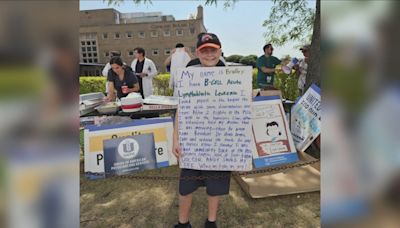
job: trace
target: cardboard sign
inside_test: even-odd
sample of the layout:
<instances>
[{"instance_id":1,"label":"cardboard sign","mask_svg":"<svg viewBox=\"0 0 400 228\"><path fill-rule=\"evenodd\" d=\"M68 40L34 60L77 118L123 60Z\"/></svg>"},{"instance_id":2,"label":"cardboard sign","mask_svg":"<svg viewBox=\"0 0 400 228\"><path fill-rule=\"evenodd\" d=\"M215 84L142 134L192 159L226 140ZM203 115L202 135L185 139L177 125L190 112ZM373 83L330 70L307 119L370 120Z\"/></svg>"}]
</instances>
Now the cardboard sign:
<instances>
[{"instance_id":1,"label":"cardboard sign","mask_svg":"<svg viewBox=\"0 0 400 228\"><path fill-rule=\"evenodd\" d=\"M144 134L138 135L125 137L116 139L104 140L104 158L105 176L121 175L133 173L143 171L146 169L153 169L157 168L155 151L154 136L153 134Z\"/></svg>"},{"instance_id":2,"label":"cardboard sign","mask_svg":"<svg viewBox=\"0 0 400 228\"><path fill-rule=\"evenodd\" d=\"M291 113L291 131L296 148L299 151L305 151L318 136L320 134L321 118L321 103L320 88L313 84L306 92L297 102L292 108Z\"/></svg>"},{"instance_id":3,"label":"cardboard sign","mask_svg":"<svg viewBox=\"0 0 400 228\"><path fill-rule=\"evenodd\" d=\"M144 134L153 133L154 137L157 167L164 167L177 164L176 158L172 153L172 145L173 125L171 117L165 118L155 118L139 120L133 120L132 122L120 124L114 124L102 126L91 125L86 128L84 132L85 172L86 177L91 179L102 178L104 177L104 164L103 141L105 140L129 136Z\"/></svg>"},{"instance_id":4,"label":"cardboard sign","mask_svg":"<svg viewBox=\"0 0 400 228\"><path fill-rule=\"evenodd\" d=\"M252 107L252 123L256 148L253 152L254 166L258 168L294 162L298 161L298 157L290 131L281 100L279 96L260 96L255 98Z\"/></svg>"},{"instance_id":5,"label":"cardboard sign","mask_svg":"<svg viewBox=\"0 0 400 228\"><path fill-rule=\"evenodd\" d=\"M252 166L251 159L251 106L252 90L251 83L252 67L193 67L178 70L178 79L176 80L179 100L178 108L179 134L180 143L183 154L180 161L180 167L201 170L217 170L244 171L251 170Z\"/></svg>"}]
</instances>

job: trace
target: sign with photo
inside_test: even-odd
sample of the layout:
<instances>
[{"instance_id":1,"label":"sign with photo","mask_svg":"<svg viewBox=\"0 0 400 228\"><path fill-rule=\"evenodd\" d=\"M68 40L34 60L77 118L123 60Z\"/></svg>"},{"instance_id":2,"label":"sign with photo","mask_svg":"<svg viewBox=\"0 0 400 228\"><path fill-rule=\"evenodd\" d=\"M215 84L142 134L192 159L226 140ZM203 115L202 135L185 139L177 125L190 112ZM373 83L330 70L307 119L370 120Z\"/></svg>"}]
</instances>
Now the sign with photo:
<instances>
[{"instance_id":1,"label":"sign with photo","mask_svg":"<svg viewBox=\"0 0 400 228\"><path fill-rule=\"evenodd\" d=\"M319 135L321 131L321 103L320 88L313 84L306 92L297 102L292 108L291 113L291 131L294 141L296 147L298 151L305 151L311 144Z\"/></svg>"},{"instance_id":2,"label":"sign with photo","mask_svg":"<svg viewBox=\"0 0 400 228\"><path fill-rule=\"evenodd\" d=\"M133 173L143 171L146 169L153 169L157 168L157 164L155 152L154 135L151 133L125 137L114 139L104 140L103 144L104 150L104 158L105 176L121 175Z\"/></svg>"},{"instance_id":3,"label":"sign with photo","mask_svg":"<svg viewBox=\"0 0 400 228\"><path fill-rule=\"evenodd\" d=\"M252 169L251 148L251 129L252 67L192 67L179 70L176 82L176 89L178 89L179 104L178 105L179 137L183 156L180 161L180 167L192 169L203 170L247 171Z\"/></svg>"},{"instance_id":4,"label":"sign with photo","mask_svg":"<svg viewBox=\"0 0 400 228\"><path fill-rule=\"evenodd\" d=\"M278 165L294 162L299 160L290 131L281 100L279 96L258 96L260 97L255 97L252 106L252 122L254 139L256 148L253 153L254 164L256 168Z\"/></svg>"}]
</instances>

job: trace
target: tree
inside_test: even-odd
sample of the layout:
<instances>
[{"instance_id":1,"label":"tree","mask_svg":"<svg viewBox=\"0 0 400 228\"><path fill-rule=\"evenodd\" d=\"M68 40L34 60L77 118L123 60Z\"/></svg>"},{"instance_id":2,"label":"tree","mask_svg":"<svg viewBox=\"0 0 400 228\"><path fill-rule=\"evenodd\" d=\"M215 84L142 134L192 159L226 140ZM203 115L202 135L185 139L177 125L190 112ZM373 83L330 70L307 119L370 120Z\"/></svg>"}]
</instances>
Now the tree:
<instances>
[{"instance_id":1,"label":"tree","mask_svg":"<svg viewBox=\"0 0 400 228\"><path fill-rule=\"evenodd\" d=\"M239 63L246 65L253 66L251 67L256 67L256 63L257 57L256 55L247 55L249 56L242 57L239 61Z\"/></svg>"},{"instance_id":2,"label":"tree","mask_svg":"<svg viewBox=\"0 0 400 228\"><path fill-rule=\"evenodd\" d=\"M311 36L311 55L307 74L306 89L313 83L314 83L321 87L320 62L320 0L316 0L316 9L308 8L306 0L273 0L273 7L271 8L271 12L267 20L264 21L263 25L266 29L265 37L267 42L270 42L278 46L282 46L290 40L305 43L309 42ZM237 0L224 0L224 8L233 7ZM143 3L146 4L152 4L152 0L130 0L137 4ZM102 0L108 2L109 5L115 4L117 5L125 0ZM206 0L205 5L217 5L218 4L217 0Z\"/></svg>"},{"instance_id":3,"label":"tree","mask_svg":"<svg viewBox=\"0 0 400 228\"><path fill-rule=\"evenodd\" d=\"M233 55L229 56L226 58L224 59L228 62L232 62L239 63L240 59L244 56L240 55Z\"/></svg>"}]
</instances>

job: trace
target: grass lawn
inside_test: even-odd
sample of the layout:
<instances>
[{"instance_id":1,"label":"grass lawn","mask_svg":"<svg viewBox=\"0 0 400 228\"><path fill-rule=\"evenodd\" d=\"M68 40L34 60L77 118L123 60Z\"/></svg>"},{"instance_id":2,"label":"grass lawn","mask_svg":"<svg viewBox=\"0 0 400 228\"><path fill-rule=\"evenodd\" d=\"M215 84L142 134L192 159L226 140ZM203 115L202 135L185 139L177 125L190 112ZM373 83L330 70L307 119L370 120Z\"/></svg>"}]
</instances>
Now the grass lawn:
<instances>
[{"instance_id":1,"label":"grass lawn","mask_svg":"<svg viewBox=\"0 0 400 228\"><path fill-rule=\"evenodd\" d=\"M80 188L80 223L81 227L149 227L153 228L162 227L172 227L177 222L178 214L178 196L177 191L178 181L154 180L140 180L124 178L112 178L93 181L86 179L81 173ZM320 192L281 196L259 199L252 199L247 196L232 177L230 194L222 198L218 215L218 227L320 227ZM205 188L201 188L194 193L190 220L194 228L202 227L207 215L207 204ZM156 175L177 176L180 169L176 166L157 170L147 171L138 175L152 176Z\"/></svg>"}]
</instances>

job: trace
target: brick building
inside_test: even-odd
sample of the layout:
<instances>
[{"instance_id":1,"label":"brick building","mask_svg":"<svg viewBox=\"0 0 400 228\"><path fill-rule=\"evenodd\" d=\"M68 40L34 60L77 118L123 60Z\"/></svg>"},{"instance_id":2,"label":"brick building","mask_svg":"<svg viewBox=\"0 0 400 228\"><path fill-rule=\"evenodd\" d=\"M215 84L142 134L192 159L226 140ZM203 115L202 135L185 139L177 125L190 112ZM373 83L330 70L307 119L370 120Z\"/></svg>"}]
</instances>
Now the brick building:
<instances>
[{"instance_id":1,"label":"brick building","mask_svg":"<svg viewBox=\"0 0 400 228\"><path fill-rule=\"evenodd\" d=\"M80 38L80 62L84 64L87 63L106 64L109 60L109 51L120 51L123 59L129 66L134 58L133 51L134 47L141 47L145 49L146 56L154 61L159 72L165 72L165 68L163 65L164 60L170 55L170 51L175 47L176 43L182 43L194 53L196 44L196 37L198 33L206 31L203 21L203 7L198 5L196 16L191 15L188 20L177 20L171 15L164 15L160 12L142 13L121 13L114 9L86 10L80 12Z\"/></svg>"}]
</instances>

